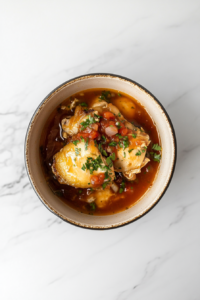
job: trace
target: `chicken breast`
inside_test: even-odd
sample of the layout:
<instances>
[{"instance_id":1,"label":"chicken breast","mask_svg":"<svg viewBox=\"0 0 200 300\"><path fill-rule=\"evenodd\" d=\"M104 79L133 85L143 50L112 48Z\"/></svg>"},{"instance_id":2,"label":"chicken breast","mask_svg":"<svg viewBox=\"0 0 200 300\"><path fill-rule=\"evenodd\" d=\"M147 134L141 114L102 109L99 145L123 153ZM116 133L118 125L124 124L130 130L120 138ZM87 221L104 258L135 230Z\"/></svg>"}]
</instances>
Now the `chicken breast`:
<instances>
[{"instance_id":1,"label":"chicken breast","mask_svg":"<svg viewBox=\"0 0 200 300\"><path fill-rule=\"evenodd\" d=\"M149 134L146 134L142 128L138 128L131 123L127 121L116 106L111 103L107 104L109 103L102 101L94 104L93 108L97 110L101 113L106 109L113 113L114 115L118 116L118 118L125 126L125 127L134 131L134 137L128 133L129 143L128 147L123 147L123 140L122 143L122 147L117 152L117 158L114 163L114 170L117 172L122 172L125 177L129 180L133 180L136 178L136 174L141 172L141 168L145 166L150 160L144 156L146 156L146 149L150 142Z\"/></svg>"},{"instance_id":2,"label":"chicken breast","mask_svg":"<svg viewBox=\"0 0 200 300\"><path fill-rule=\"evenodd\" d=\"M141 168L145 166L149 161L149 159L145 157L146 155L146 149L150 142L149 136L145 132L140 130L141 129L137 129L136 128L135 133L133 138L132 134L128 134L129 139L129 143L128 147L123 147L117 150L117 159L114 163L114 167L115 171L120 172L122 172L125 177L130 180L134 180L135 178L135 174L139 173L141 172Z\"/></svg>"},{"instance_id":3,"label":"chicken breast","mask_svg":"<svg viewBox=\"0 0 200 300\"><path fill-rule=\"evenodd\" d=\"M107 165L105 160L102 156L98 149L95 145L93 140L89 140L88 145L84 142L79 142L76 146L71 142L64 147L57 153L54 155L53 160L52 170L60 184L67 184L73 186L77 188L87 188L92 187L91 182L91 178L93 175L97 175L101 173L105 173L107 170L108 165ZM88 158L92 162L93 162L96 168L93 172L85 167L88 162ZM109 165L109 170L110 184L113 181L115 176L113 167Z\"/></svg>"},{"instance_id":4,"label":"chicken breast","mask_svg":"<svg viewBox=\"0 0 200 300\"><path fill-rule=\"evenodd\" d=\"M99 122L99 119L93 115L97 114L96 115L99 113L93 109L87 110L78 105L75 110L74 116L70 117L72 118L67 118L63 119L61 123L63 131L69 135L70 136L72 136L76 134L80 131L81 127L81 123L85 121L90 118L94 118L96 122Z\"/></svg>"}]
</instances>

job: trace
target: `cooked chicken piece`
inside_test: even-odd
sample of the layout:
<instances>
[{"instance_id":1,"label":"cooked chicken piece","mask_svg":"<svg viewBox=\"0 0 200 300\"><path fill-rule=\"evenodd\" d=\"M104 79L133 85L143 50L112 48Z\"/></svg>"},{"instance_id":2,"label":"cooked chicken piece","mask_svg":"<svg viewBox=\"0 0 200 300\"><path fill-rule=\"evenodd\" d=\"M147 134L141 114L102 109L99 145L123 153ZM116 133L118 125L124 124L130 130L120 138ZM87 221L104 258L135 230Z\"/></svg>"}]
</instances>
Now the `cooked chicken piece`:
<instances>
[{"instance_id":1,"label":"cooked chicken piece","mask_svg":"<svg viewBox=\"0 0 200 300\"><path fill-rule=\"evenodd\" d=\"M87 110L83 110L85 109L80 106L77 106L75 110L74 116L73 116L70 118L66 118L61 121L63 131L70 135L71 136L77 134L80 130L81 126L80 122L81 123L89 118L89 116L94 118L96 122L100 122L98 118L93 115L96 114L98 115L98 112L93 110L94 109Z\"/></svg>"},{"instance_id":2,"label":"cooked chicken piece","mask_svg":"<svg viewBox=\"0 0 200 300\"><path fill-rule=\"evenodd\" d=\"M135 178L135 174L139 173L141 172L141 168L145 166L149 161L149 159L145 157L146 153L147 146L149 145L150 141L149 137L145 132L140 130L141 129L136 129L135 134L136 138L133 138L131 134L128 134L129 138L129 143L128 147L124 148L120 148L117 152L117 158L118 158L114 163L114 167L115 171L120 172L122 172L125 177L130 180L134 180Z\"/></svg>"},{"instance_id":3,"label":"cooked chicken piece","mask_svg":"<svg viewBox=\"0 0 200 300\"><path fill-rule=\"evenodd\" d=\"M61 109L64 110L71 110L76 107L76 106L79 101L76 97L74 100L72 100L71 104L67 106L64 105L64 107L62 104Z\"/></svg>"},{"instance_id":4,"label":"cooked chicken piece","mask_svg":"<svg viewBox=\"0 0 200 300\"><path fill-rule=\"evenodd\" d=\"M104 173L108 170L104 167L107 166L105 159L102 156L98 149L95 145L93 140L89 140L88 147L85 142L79 142L76 146L71 142L64 147L59 152L54 155L53 160L52 170L60 184L67 184L73 186L77 188L86 188L93 187L91 183L91 178L93 175L97 175L101 173ZM95 161L98 157L98 169L93 171L92 175L88 169L83 167L87 161L88 157L92 159L89 161ZM113 167L110 167L109 171L109 175L111 179L110 185L111 184L115 176ZM105 179L105 181L109 179Z\"/></svg>"},{"instance_id":5,"label":"cooked chicken piece","mask_svg":"<svg viewBox=\"0 0 200 300\"><path fill-rule=\"evenodd\" d=\"M97 110L101 113L106 109L108 110L118 117L120 121L122 121L126 127L133 130L137 128L132 124L126 120L120 112L118 108L111 103L108 104L106 101L100 101L102 102L94 103L92 107L92 108Z\"/></svg>"},{"instance_id":6,"label":"cooked chicken piece","mask_svg":"<svg viewBox=\"0 0 200 300\"><path fill-rule=\"evenodd\" d=\"M150 142L149 135L144 132L142 128L140 129L136 127L125 119L116 106L110 103L104 102L106 101L102 101L94 104L93 107L100 112L103 112L103 110L107 109L118 117L120 121L124 123L125 127L130 128L128 129L134 130L136 138L133 138L129 133L130 141L131 139L129 146L125 149L121 148L117 153L117 159L114 163L114 167L115 171L119 172L123 172L123 175L129 180L133 180L136 178L136 174L141 172L141 168L145 166L149 161L149 159L145 157L146 153L146 149ZM108 146L107 151L110 152L110 150Z\"/></svg>"},{"instance_id":7,"label":"cooked chicken piece","mask_svg":"<svg viewBox=\"0 0 200 300\"><path fill-rule=\"evenodd\" d=\"M101 208L102 208L108 205L109 202L116 201L124 198L124 195L120 194L118 194L114 193L111 189L107 188L109 189L101 190L97 190L92 193L92 195L88 196L88 198L87 202L95 202L98 207Z\"/></svg>"}]
</instances>

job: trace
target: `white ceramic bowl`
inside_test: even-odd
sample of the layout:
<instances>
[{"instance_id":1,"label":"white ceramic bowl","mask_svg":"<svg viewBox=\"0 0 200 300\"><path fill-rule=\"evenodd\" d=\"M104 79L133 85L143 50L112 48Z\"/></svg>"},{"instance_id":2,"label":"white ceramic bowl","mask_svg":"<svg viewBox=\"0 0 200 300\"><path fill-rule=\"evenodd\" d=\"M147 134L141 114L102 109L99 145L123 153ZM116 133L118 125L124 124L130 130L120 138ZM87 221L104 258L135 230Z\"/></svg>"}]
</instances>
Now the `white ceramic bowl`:
<instances>
[{"instance_id":1,"label":"white ceramic bowl","mask_svg":"<svg viewBox=\"0 0 200 300\"><path fill-rule=\"evenodd\" d=\"M65 221L81 227L95 229L105 229L119 227L134 221L143 216L155 206L162 197L169 185L174 171L176 159L176 140L174 130L171 122L165 110L158 100L148 91L143 87L137 83L121 76L110 74L88 74L72 79L64 83L55 89L44 99L36 110L30 122L27 132L25 144L25 160L28 175L34 190L44 205L53 213ZM39 143L42 129L50 114L63 100L78 92L92 88L101 88L118 90L131 96L138 100L146 109L156 124L161 139L162 149L162 158L159 171L156 179L150 190L144 195L142 199L129 209L117 214L106 216L94 216L80 213L68 206L52 193L46 182L41 168L39 154Z\"/></svg>"}]
</instances>

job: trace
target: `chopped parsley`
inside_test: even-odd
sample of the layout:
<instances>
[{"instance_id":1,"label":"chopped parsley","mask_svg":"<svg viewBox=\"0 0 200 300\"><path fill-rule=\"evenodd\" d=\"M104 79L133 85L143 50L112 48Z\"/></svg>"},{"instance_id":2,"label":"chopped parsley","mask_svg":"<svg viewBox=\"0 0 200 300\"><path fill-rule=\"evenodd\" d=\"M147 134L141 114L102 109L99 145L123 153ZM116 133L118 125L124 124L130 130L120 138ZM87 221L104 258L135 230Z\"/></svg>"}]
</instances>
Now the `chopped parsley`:
<instances>
[{"instance_id":1,"label":"chopped parsley","mask_svg":"<svg viewBox=\"0 0 200 300\"><path fill-rule=\"evenodd\" d=\"M150 152L150 153L152 156L154 161L159 162L160 162L161 156L161 155L154 152Z\"/></svg>"},{"instance_id":2,"label":"chopped parsley","mask_svg":"<svg viewBox=\"0 0 200 300\"><path fill-rule=\"evenodd\" d=\"M145 149L142 149L142 153L146 152L145 151Z\"/></svg>"},{"instance_id":3,"label":"chopped parsley","mask_svg":"<svg viewBox=\"0 0 200 300\"><path fill-rule=\"evenodd\" d=\"M106 151L103 149L102 144L100 144L99 143L98 148L102 155L103 154L104 156L108 156Z\"/></svg>"},{"instance_id":4,"label":"chopped parsley","mask_svg":"<svg viewBox=\"0 0 200 300\"><path fill-rule=\"evenodd\" d=\"M122 96L119 92L118 95L120 98Z\"/></svg>"},{"instance_id":5,"label":"chopped parsley","mask_svg":"<svg viewBox=\"0 0 200 300\"><path fill-rule=\"evenodd\" d=\"M139 149L135 155L138 156L142 155L141 154L141 151Z\"/></svg>"},{"instance_id":6,"label":"chopped parsley","mask_svg":"<svg viewBox=\"0 0 200 300\"><path fill-rule=\"evenodd\" d=\"M123 181L120 186L119 194L120 193L122 193L124 191L125 187L125 182Z\"/></svg>"},{"instance_id":7,"label":"chopped parsley","mask_svg":"<svg viewBox=\"0 0 200 300\"><path fill-rule=\"evenodd\" d=\"M123 137L122 135L118 134L115 135L120 139L124 138Z\"/></svg>"},{"instance_id":8,"label":"chopped parsley","mask_svg":"<svg viewBox=\"0 0 200 300\"><path fill-rule=\"evenodd\" d=\"M91 210L93 210L93 212L96 208L96 206L95 202L91 202L93 203L89 203Z\"/></svg>"},{"instance_id":9,"label":"chopped parsley","mask_svg":"<svg viewBox=\"0 0 200 300\"><path fill-rule=\"evenodd\" d=\"M99 99L104 100L108 102L110 102L108 98L111 96L111 92L109 91L102 91L102 93L100 97L99 95Z\"/></svg>"},{"instance_id":10,"label":"chopped parsley","mask_svg":"<svg viewBox=\"0 0 200 300\"><path fill-rule=\"evenodd\" d=\"M79 142L79 140L75 140L72 142L76 147Z\"/></svg>"},{"instance_id":11,"label":"chopped parsley","mask_svg":"<svg viewBox=\"0 0 200 300\"><path fill-rule=\"evenodd\" d=\"M95 117L99 119L103 117L96 114L94 114L94 118Z\"/></svg>"},{"instance_id":12,"label":"chopped parsley","mask_svg":"<svg viewBox=\"0 0 200 300\"><path fill-rule=\"evenodd\" d=\"M110 166L112 166L113 162L112 164L112 161L115 160L115 153L112 153L108 158L107 156L106 163Z\"/></svg>"},{"instance_id":13,"label":"chopped parsley","mask_svg":"<svg viewBox=\"0 0 200 300\"><path fill-rule=\"evenodd\" d=\"M79 192L80 195L82 192L82 190L77 191Z\"/></svg>"},{"instance_id":14,"label":"chopped parsley","mask_svg":"<svg viewBox=\"0 0 200 300\"><path fill-rule=\"evenodd\" d=\"M121 139L120 143L119 141L119 146L124 149L126 149L129 145L129 143L128 136L121 136L120 134L116 134L117 137L118 135L119 139Z\"/></svg>"},{"instance_id":15,"label":"chopped parsley","mask_svg":"<svg viewBox=\"0 0 200 300\"><path fill-rule=\"evenodd\" d=\"M122 114L118 113L118 117L121 117L121 115Z\"/></svg>"},{"instance_id":16,"label":"chopped parsley","mask_svg":"<svg viewBox=\"0 0 200 300\"><path fill-rule=\"evenodd\" d=\"M88 107L88 104L84 102L83 102L79 104L83 107Z\"/></svg>"},{"instance_id":17,"label":"chopped parsley","mask_svg":"<svg viewBox=\"0 0 200 300\"><path fill-rule=\"evenodd\" d=\"M161 146L157 145L159 144L154 144L152 147L153 151L154 150L160 151L161 150Z\"/></svg>"},{"instance_id":18,"label":"chopped parsley","mask_svg":"<svg viewBox=\"0 0 200 300\"><path fill-rule=\"evenodd\" d=\"M129 152L130 153L135 149L131 149L127 151Z\"/></svg>"},{"instance_id":19,"label":"chopped parsley","mask_svg":"<svg viewBox=\"0 0 200 300\"><path fill-rule=\"evenodd\" d=\"M107 188L106 187L110 182L108 180L106 183L105 181L102 185L103 189Z\"/></svg>"},{"instance_id":20,"label":"chopped parsley","mask_svg":"<svg viewBox=\"0 0 200 300\"><path fill-rule=\"evenodd\" d=\"M105 141L106 143L106 138L103 134L101 137L104 143Z\"/></svg>"},{"instance_id":21,"label":"chopped parsley","mask_svg":"<svg viewBox=\"0 0 200 300\"><path fill-rule=\"evenodd\" d=\"M126 158L126 152L124 152L124 158Z\"/></svg>"},{"instance_id":22,"label":"chopped parsley","mask_svg":"<svg viewBox=\"0 0 200 300\"><path fill-rule=\"evenodd\" d=\"M84 142L86 141L84 139L81 135L81 141Z\"/></svg>"},{"instance_id":23,"label":"chopped parsley","mask_svg":"<svg viewBox=\"0 0 200 300\"><path fill-rule=\"evenodd\" d=\"M91 124L97 123L97 122L94 118L94 116L93 118L90 114L88 118L89 119L87 119L79 124L83 125L82 126L81 130L83 131L84 130Z\"/></svg>"},{"instance_id":24,"label":"chopped parsley","mask_svg":"<svg viewBox=\"0 0 200 300\"><path fill-rule=\"evenodd\" d=\"M114 146L114 148L117 144L117 142L111 141L113 142L109 143L109 146Z\"/></svg>"},{"instance_id":25,"label":"chopped parsley","mask_svg":"<svg viewBox=\"0 0 200 300\"><path fill-rule=\"evenodd\" d=\"M85 143L85 150L89 149L88 148L88 144L89 140L88 137Z\"/></svg>"},{"instance_id":26,"label":"chopped parsley","mask_svg":"<svg viewBox=\"0 0 200 300\"><path fill-rule=\"evenodd\" d=\"M121 122L116 122L116 125L119 130L121 128L120 123Z\"/></svg>"},{"instance_id":27,"label":"chopped parsley","mask_svg":"<svg viewBox=\"0 0 200 300\"><path fill-rule=\"evenodd\" d=\"M76 156L80 155L81 148L75 148L75 154Z\"/></svg>"},{"instance_id":28,"label":"chopped parsley","mask_svg":"<svg viewBox=\"0 0 200 300\"><path fill-rule=\"evenodd\" d=\"M98 170L98 168L104 169L104 165L103 164L102 166L103 162L100 155L95 159L91 157L88 157L86 162L87 163L83 164L82 169L83 170L85 171L86 169L90 171L90 174L93 174L93 172Z\"/></svg>"},{"instance_id":29,"label":"chopped parsley","mask_svg":"<svg viewBox=\"0 0 200 300\"><path fill-rule=\"evenodd\" d=\"M137 135L135 134L131 134L133 138L136 138Z\"/></svg>"},{"instance_id":30,"label":"chopped parsley","mask_svg":"<svg viewBox=\"0 0 200 300\"><path fill-rule=\"evenodd\" d=\"M86 170L86 166L84 164L81 169L84 171ZM89 184L89 183L88 182L88 184Z\"/></svg>"}]
</instances>

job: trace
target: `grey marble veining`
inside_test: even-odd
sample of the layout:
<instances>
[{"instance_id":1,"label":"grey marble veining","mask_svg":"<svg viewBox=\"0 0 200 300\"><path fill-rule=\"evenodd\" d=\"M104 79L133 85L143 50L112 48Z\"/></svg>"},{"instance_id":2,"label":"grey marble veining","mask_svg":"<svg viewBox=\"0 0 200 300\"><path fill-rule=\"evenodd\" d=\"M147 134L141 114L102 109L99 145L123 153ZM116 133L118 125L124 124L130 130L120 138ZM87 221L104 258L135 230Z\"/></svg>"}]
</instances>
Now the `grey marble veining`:
<instances>
[{"instance_id":1,"label":"grey marble veining","mask_svg":"<svg viewBox=\"0 0 200 300\"><path fill-rule=\"evenodd\" d=\"M200 244L199 230L200 226L200 158L200 42L199 38L200 24L200 4L199 0L137 1L79 1L17 1L10 0L2 2L0 11L1 29L0 60L1 64L0 149L0 280L0 299L21 299L120 300L144 299L161 300L173 299L192 300L200 300L199 272L200 260L199 250ZM114 73L131 78L146 87L156 96L166 109L172 120L177 135L178 153L176 170L170 186L163 198L155 208L143 218L134 223L118 229L106 231L91 231L78 228L65 223L49 212L40 202L31 187L24 167L24 141L27 127L34 111L45 96L58 85L71 78L94 72L103 72Z\"/></svg>"}]
</instances>

